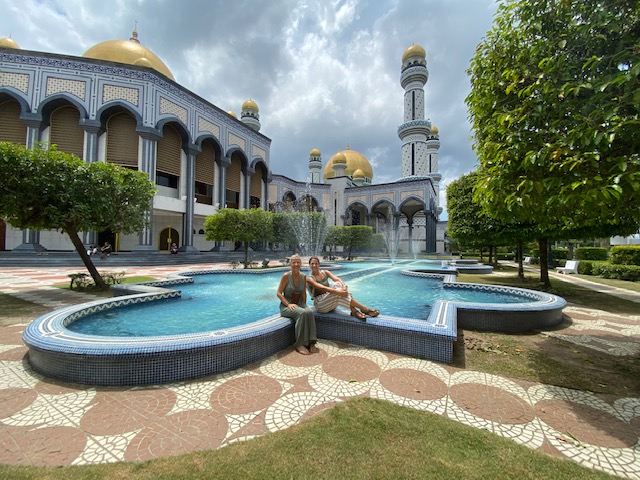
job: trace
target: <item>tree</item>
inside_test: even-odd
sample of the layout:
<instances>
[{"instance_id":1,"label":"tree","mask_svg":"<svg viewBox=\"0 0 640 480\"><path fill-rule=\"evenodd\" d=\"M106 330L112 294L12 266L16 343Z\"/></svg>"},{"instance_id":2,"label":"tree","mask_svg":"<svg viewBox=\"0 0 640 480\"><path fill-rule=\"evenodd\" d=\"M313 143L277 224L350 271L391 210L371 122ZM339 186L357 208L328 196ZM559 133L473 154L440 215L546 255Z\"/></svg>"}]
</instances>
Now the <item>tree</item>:
<instances>
[{"instance_id":1,"label":"tree","mask_svg":"<svg viewBox=\"0 0 640 480\"><path fill-rule=\"evenodd\" d=\"M103 289L107 287L87 253L86 249L79 236L79 232L110 230L126 234L141 231L147 224L147 215L156 189L146 174L103 162L87 163L74 155L57 151L53 145L50 149L37 148L32 150L12 143L0 142L0 215L16 228L31 229L61 229L68 235L97 286Z\"/></svg>"},{"instance_id":2,"label":"tree","mask_svg":"<svg viewBox=\"0 0 640 480\"><path fill-rule=\"evenodd\" d=\"M272 237L272 213L256 208L244 210L231 209L227 208L219 210L215 215L207 217L204 224L205 236L206 240L223 241L227 240L244 242L244 265L247 269L248 261L248 251L249 243L263 240L268 242Z\"/></svg>"},{"instance_id":3,"label":"tree","mask_svg":"<svg viewBox=\"0 0 640 480\"><path fill-rule=\"evenodd\" d=\"M330 252L336 246L342 246L347 249L347 257L350 261L352 257L351 254L353 248L368 248L371 244L373 236L373 227L356 225L358 226L333 226L329 227L325 240L325 244L330 246Z\"/></svg>"},{"instance_id":4,"label":"tree","mask_svg":"<svg viewBox=\"0 0 640 480\"><path fill-rule=\"evenodd\" d=\"M493 217L485 211L475 198L474 193L480 179L478 172L471 172L450 183L447 189L447 206L449 214L448 233L455 241L463 245L481 248L488 245L492 249L498 246L517 244L519 253L518 259L519 265L518 274L522 279L524 275L522 259L523 242L535 238L538 231L534 224L526 223L520 223L509 221L504 221ZM496 265L498 256L494 256Z\"/></svg>"},{"instance_id":5,"label":"tree","mask_svg":"<svg viewBox=\"0 0 640 480\"><path fill-rule=\"evenodd\" d=\"M486 212L500 219L534 223L540 228L541 282L550 284L545 259L548 239L581 235L628 234L637 231L640 220L640 117L640 52L637 41L640 35L640 6L636 0L508 0L500 5L492 29L477 48L469 69L472 89L467 99L480 167L480 180L475 196Z\"/></svg>"}]
</instances>

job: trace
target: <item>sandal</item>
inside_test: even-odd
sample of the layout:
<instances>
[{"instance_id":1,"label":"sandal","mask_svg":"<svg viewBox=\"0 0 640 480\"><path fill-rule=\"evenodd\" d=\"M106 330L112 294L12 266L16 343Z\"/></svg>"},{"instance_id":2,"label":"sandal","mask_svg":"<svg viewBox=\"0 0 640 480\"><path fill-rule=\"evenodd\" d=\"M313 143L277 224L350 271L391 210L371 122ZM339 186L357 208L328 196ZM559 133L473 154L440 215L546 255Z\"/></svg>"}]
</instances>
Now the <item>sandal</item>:
<instances>
[{"instance_id":1,"label":"sandal","mask_svg":"<svg viewBox=\"0 0 640 480\"><path fill-rule=\"evenodd\" d=\"M305 347L303 346L299 346L301 347L296 347L295 350L300 354L304 355L308 355L310 354L309 350Z\"/></svg>"},{"instance_id":2,"label":"sandal","mask_svg":"<svg viewBox=\"0 0 640 480\"><path fill-rule=\"evenodd\" d=\"M371 309L369 308L365 311L364 312L365 314L371 317L375 317L379 316L380 312L380 311L376 309Z\"/></svg>"},{"instance_id":3,"label":"sandal","mask_svg":"<svg viewBox=\"0 0 640 480\"><path fill-rule=\"evenodd\" d=\"M359 311L354 309L353 311L352 309L350 315L354 317L362 320L366 319L366 315L363 313Z\"/></svg>"}]
</instances>

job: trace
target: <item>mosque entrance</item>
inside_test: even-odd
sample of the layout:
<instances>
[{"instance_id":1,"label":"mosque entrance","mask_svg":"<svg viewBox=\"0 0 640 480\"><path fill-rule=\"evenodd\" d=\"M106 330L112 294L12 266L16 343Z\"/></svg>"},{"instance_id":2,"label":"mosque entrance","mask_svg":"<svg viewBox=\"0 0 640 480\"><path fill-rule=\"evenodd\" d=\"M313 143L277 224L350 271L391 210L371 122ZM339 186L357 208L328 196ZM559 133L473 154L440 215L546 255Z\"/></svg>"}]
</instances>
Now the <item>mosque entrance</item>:
<instances>
[{"instance_id":1,"label":"mosque entrance","mask_svg":"<svg viewBox=\"0 0 640 480\"><path fill-rule=\"evenodd\" d=\"M160 232L159 247L159 251L164 252L168 252L171 244L175 242L179 246L179 235L177 231L173 228L167 227Z\"/></svg>"},{"instance_id":2,"label":"mosque entrance","mask_svg":"<svg viewBox=\"0 0 640 480\"><path fill-rule=\"evenodd\" d=\"M107 242L111 244L113 252L119 251L119 246L117 240L117 234L110 230L106 230L98 233L97 242L98 250Z\"/></svg>"}]
</instances>

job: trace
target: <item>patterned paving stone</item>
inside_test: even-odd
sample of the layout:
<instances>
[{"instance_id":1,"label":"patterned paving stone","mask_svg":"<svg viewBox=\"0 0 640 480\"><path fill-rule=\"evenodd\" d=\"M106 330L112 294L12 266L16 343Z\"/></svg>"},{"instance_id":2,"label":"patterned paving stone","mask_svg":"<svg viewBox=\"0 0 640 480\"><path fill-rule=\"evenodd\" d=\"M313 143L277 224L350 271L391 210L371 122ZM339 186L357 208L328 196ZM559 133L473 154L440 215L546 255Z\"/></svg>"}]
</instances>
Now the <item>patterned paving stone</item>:
<instances>
[{"instance_id":1,"label":"patterned paving stone","mask_svg":"<svg viewBox=\"0 0 640 480\"><path fill-rule=\"evenodd\" d=\"M555 400L544 400L536 404L535 411L539 418L551 427L560 432L564 432L573 439L580 443L584 443L596 446L603 446L615 448L631 447L637 443L640 435L640 430L619 419L605 411L585 405L576 404L572 402Z\"/></svg>"},{"instance_id":2,"label":"patterned paving stone","mask_svg":"<svg viewBox=\"0 0 640 480\"><path fill-rule=\"evenodd\" d=\"M35 401L38 395L36 391L32 389L22 388L10 388L2 391L2 395L0 398L0 419L11 416L28 407Z\"/></svg>"},{"instance_id":3,"label":"patterned paving stone","mask_svg":"<svg viewBox=\"0 0 640 480\"><path fill-rule=\"evenodd\" d=\"M0 445L2 449L2 462L11 464L45 466L70 465L82 452L86 443L86 437L78 428L68 427L50 427L34 429L30 427L6 426L0 430Z\"/></svg>"},{"instance_id":4,"label":"patterned paving stone","mask_svg":"<svg viewBox=\"0 0 640 480\"><path fill-rule=\"evenodd\" d=\"M248 375L238 378L229 380L217 388L211 395L211 404L214 409L223 413L246 413L258 411L268 407L282 394L282 385L276 380L265 376L253 375Z\"/></svg>"},{"instance_id":5,"label":"patterned paving stone","mask_svg":"<svg viewBox=\"0 0 640 480\"><path fill-rule=\"evenodd\" d=\"M99 435L111 435L124 433L132 430L146 427L158 418L167 414L173 406L176 400L175 394L167 389L142 390L141 391L129 390L122 392L100 392L96 394L89 408L80 421L80 426L88 433Z\"/></svg>"},{"instance_id":6,"label":"patterned paving stone","mask_svg":"<svg viewBox=\"0 0 640 480\"><path fill-rule=\"evenodd\" d=\"M164 417L146 427L132 439L125 453L125 460L134 461L143 461L161 457L177 455L189 452L217 448L225 437L228 429L227 422L223 414L209 410L192 410L187 412L182 412Z\"/></svg>"}]
</instances>

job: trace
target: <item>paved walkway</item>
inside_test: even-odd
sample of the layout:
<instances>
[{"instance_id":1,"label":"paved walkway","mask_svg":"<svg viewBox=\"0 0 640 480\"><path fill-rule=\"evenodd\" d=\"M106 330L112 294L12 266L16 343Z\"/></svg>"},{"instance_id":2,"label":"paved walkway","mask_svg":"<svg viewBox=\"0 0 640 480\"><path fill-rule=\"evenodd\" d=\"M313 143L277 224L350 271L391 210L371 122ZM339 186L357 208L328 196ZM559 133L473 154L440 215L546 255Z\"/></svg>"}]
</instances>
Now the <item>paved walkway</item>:
<instances>
[{"instance_id":1,"label":"paved walkway","mask_svg":"<svg viewBox=\"0 0 640 480\"><path fill-rule=\"evenodd\" d=\"M465 424L484 429L546 453L566 457L581 464L627 478L640 479L640 396L623 398L516 380L380 351L326 341L319 342L320 353L304 357L288 349L261 362L228 373L162 386L119 388L94 387L59 383L42 377L30 369L21 336L25 325L0 326L0 463L57 466L145 460L218 447L289 427L353 396L367 396L446 416ZM640 355L640 308L638 316L615 315L589 309L570 307L565 310L573 326L552 334L615 356ZM54 308L87 300L85 295L49 287L53 284L68 281L67 275L78 269L1 268L0 291ZM179 267L127 267L127 275L147 275L161 278L173 271L213 268L211 264Z\"/></svg>"}]
</instances>

